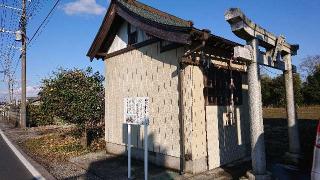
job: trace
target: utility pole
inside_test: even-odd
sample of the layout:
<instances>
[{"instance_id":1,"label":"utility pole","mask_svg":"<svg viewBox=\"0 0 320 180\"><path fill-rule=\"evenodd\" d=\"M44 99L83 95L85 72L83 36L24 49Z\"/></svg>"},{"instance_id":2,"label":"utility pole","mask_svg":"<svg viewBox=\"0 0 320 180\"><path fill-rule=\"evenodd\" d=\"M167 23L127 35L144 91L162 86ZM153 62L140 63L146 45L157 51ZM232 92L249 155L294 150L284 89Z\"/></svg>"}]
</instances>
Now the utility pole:
<instances>
[{"instance_id":1,"label":"utility pole","mask_svg":"<svg viewBox=\"0 0 320 180\"><path fill-rule=\"evenodd\" d=\"M21 89L22 87L21 96L21 107L20 122L20 126L21 128L25 128L26 126L26 55L27 45L26 26L26 0L22 0L22 8L21 23L22 45L21 64L22 67L21 72Z\"/></svg>"},{"instance_id":2,"label":"utility pole","mask_svg":"<svg viewBox=\"0 0 320 180\"><path fill-rule=\"evenodd\" d=\"M8 87L8 104L10 105L12 102L11 87L11 78L9 74L8 76L8 81L7 79Z\"/></svg>"},{"instance_id":3,"label":"utility pole","mask_svg":"<svg viewBox=\"0 0 320 180\"><path fill-rule=\"evenodd\" d=\"M2 27L0 27L0 33L4 33L15 34L16 38L15 39L16 41L20 41L22 42L21 55L22 73L21 71L22 76L21 81L22 81L21 104L20 128L21 126L22 128L26 127L26 49L27 45L26 26L27 22L26 11L26 0L22 0L22 7L21 9L3 4L0 4L0 8L4 8L16 11L20 11L22 15L21 14L20 25L20 29L16 31L6 29ZM9 104L11 104L13 99L14 99L13 92L13 85L15 81L14 82L13 75L10 71L10 59L9 54L8 54L5 60L6 64L5 68L2 64L4 71L0 71L0 73L4 73L7 78L8 84L8 92L9 90L8 96ZM14 47L9 47L12 48L16 48Z\"/></svg>"}]
</instances>

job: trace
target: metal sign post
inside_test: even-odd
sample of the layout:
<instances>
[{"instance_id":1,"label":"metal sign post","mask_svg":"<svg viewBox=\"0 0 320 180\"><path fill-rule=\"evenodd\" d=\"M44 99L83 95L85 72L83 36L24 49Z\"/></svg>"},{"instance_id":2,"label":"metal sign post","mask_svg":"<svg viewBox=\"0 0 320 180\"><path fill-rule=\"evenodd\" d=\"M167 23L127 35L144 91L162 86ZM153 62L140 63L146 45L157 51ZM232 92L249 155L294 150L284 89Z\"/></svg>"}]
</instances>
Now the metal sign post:
<instances>
[{"instance_id":1,"label":"metal sign post","mask_svg":"<svg viewBox=\"0 0 320 180\"><path fill-rule=\"evenodd\" d=\"M128 124L128 179L131 179L131 124Z\"/></svg>"},{"instance_id":2,"label":"metal sign post","mask_svg":"<svg viewBox=\"0 0 320 180\"><path fill-rule=\"evenodd\" d=\"M124 123L128 125L128 179L132 179L131 172L131 126L134 125L144 126L144 172L145 178L143 179L147 180L148 178L148 136L149 114L149 98L147 97L138 97L134 98L125 98L124 101Z\"/></svg>"},{"instance_id":3,"label":"metal sign post","mask_svg":"<svg viewBox=\"0 0 320 180\"><path fill-rule=\"evenodd\" d=\"M149 124L147 119L146 118L146 123L144 125L144 136L145 134L144 139L144 172L145 180L149 179L148 178L148 124Z\"/></svg>"}]
</instances>

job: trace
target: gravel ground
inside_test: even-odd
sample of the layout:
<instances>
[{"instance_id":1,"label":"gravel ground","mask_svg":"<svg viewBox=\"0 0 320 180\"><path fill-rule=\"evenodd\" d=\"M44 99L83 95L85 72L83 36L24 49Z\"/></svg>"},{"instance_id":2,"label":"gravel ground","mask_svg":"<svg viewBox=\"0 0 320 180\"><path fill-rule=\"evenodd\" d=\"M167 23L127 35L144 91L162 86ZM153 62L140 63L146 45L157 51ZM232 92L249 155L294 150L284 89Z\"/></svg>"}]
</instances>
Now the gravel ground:
<instances>
[{"instance_id":1,"label":"gravel ground","mask_svg":"<svg viewBox=\"0 0 320 180\"><path fill-rule=\"evenodd\" d=\"M50 161L33 155L25 149L22 145L27 139L40 137L50 133L59 132L63 132L67 129L73 127L69 126L62 127L60 126L50 126L24 129L15 128L12 126L7 124L0 120L0 128L5 132L9 139L20 146L22 150L45 168L57 179L87 179L91 180L100 179L127 179L127 161L126 157L107 154L104 151L100 152L86 154L81 156L72 158L67 161L60 162L58 161ZM250 162L246 161L245 163L237 163L231 166L219 168L217 169L193 176L189 174L181 176L176 172L150 165L150 179L229 179L240 178L250 167ZM287 150L287 129L285 120L265 120L265 133L267 157L268 162L277 163L282 161L281 158ZM312 121L300 121L300 133L303 150L306 157L306 166L310 165L309 158L313 156L311 152L313 147L314 135L317 121ZM142 179L143 175L143 162L139 161L133 161L133 173L136 179Z\"/></svg>"},{"instance_id":2,"label":"gravel ground","mask_svg":"<svg viewBox=\"0 0 320 180\"><path fill-rule=\"evenodd\" d=\"M78 157L74 157L66 161L61 162L57 161L50 161L44 158L38 157L27 151L27 149L22 146L24 141L31 138L38 138L47 134L57 132L63 132L67 129L73 127L69 126L62 127L60 126L49 126L24 129L15 128L11 125L9 125L0 120L0 127L12 141L20 146L22 150L45 168L57 179L84 179L88 180L105 179L127 179L127 158L123 156L116 156L107 154L103 151L99 152L86 154ZM182 176L177 172L172 171L149 164L149 179L161 180L164 179L226 179L232 179L232 177L239 177L239 174L243 174L250 165L250 163L246 162L244 167L241 163L235 164L235 166L220 168L200 174L194 176L190 174L186 174ZM132 173L136 179L143 179L144 174L143 171L143 162L132 160Z\"/></svg>"}]
</instances>

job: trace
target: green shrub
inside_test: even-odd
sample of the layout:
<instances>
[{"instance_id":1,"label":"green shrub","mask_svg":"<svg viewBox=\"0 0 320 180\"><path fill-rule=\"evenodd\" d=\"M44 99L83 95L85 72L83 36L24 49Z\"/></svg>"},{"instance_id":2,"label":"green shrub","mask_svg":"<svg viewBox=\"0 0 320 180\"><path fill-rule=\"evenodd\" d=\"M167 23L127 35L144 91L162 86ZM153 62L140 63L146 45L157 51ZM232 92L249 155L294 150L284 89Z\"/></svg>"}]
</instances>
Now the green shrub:
<instances>
[{"instance_id":1,"label":"green shrub","mask_svg":"<svg viewBox=\"0 0 320 180\"><path fill-rule=\"evenodd\" d=\"M41 126L50 125L54 124L54 122L53 118L47 115L43 110L41 105L36 105L28 104L27 107L27 118L28 126L34 127Z\"/></svg>"},{"instance_id":2,"label":"green shrub","mask_svg":"<svg viewBox=\"0 0 320 180\"><path fill-rule=\"evenodd\" d=\"M62 119L66 122L75 124L82 128L82 129L94 126L101 121L104 111L104 89L103 85L104 77L99 72L93 73L91 67L86 70L74 69L60 69L54 73L51 77L43 80L39 94L43 109L46 114L52 117L56 117Z\"/></svg>"}]
</instances>

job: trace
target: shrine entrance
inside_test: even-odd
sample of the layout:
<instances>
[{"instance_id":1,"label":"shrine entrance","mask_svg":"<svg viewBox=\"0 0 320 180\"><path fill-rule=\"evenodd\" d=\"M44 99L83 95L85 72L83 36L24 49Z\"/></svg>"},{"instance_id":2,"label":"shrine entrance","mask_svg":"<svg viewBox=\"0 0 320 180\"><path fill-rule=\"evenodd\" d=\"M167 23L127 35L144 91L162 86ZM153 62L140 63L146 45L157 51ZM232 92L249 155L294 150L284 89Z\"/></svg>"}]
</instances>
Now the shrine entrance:
<instances>
[{"instance_id":1,"label":"shrine entrance","mask_svg":"<svg viewBox=\"0 0 320 180\"><path fill-rule=\"evenodd\" d=\"M296 116L296 112L294 100L293 81L293 74L291 74L297 70L292 64L291 56L298 54L296 53L300 46L290 44L286 41L284 35L276 36L263 28L246 17L240 9L232 8L225 13L225 20L229 23L234 34L246 41L247 46L238 46L234 48L234 59L246 62L248 69L248 90L249 112L251 147L252 169L250 179L269 179L270 177L267 172L266 165L264 134L262 111L262 104L260 78L260 72L259 65L262 65L278 69L283 71L285 79L286 98L288 123L289 149L287 155L293 162L297 162L299 160L300 152L300 147L298 127ZM266 51L262 53L258 48L263 47Z\"/></svg>"}]
</instances>

